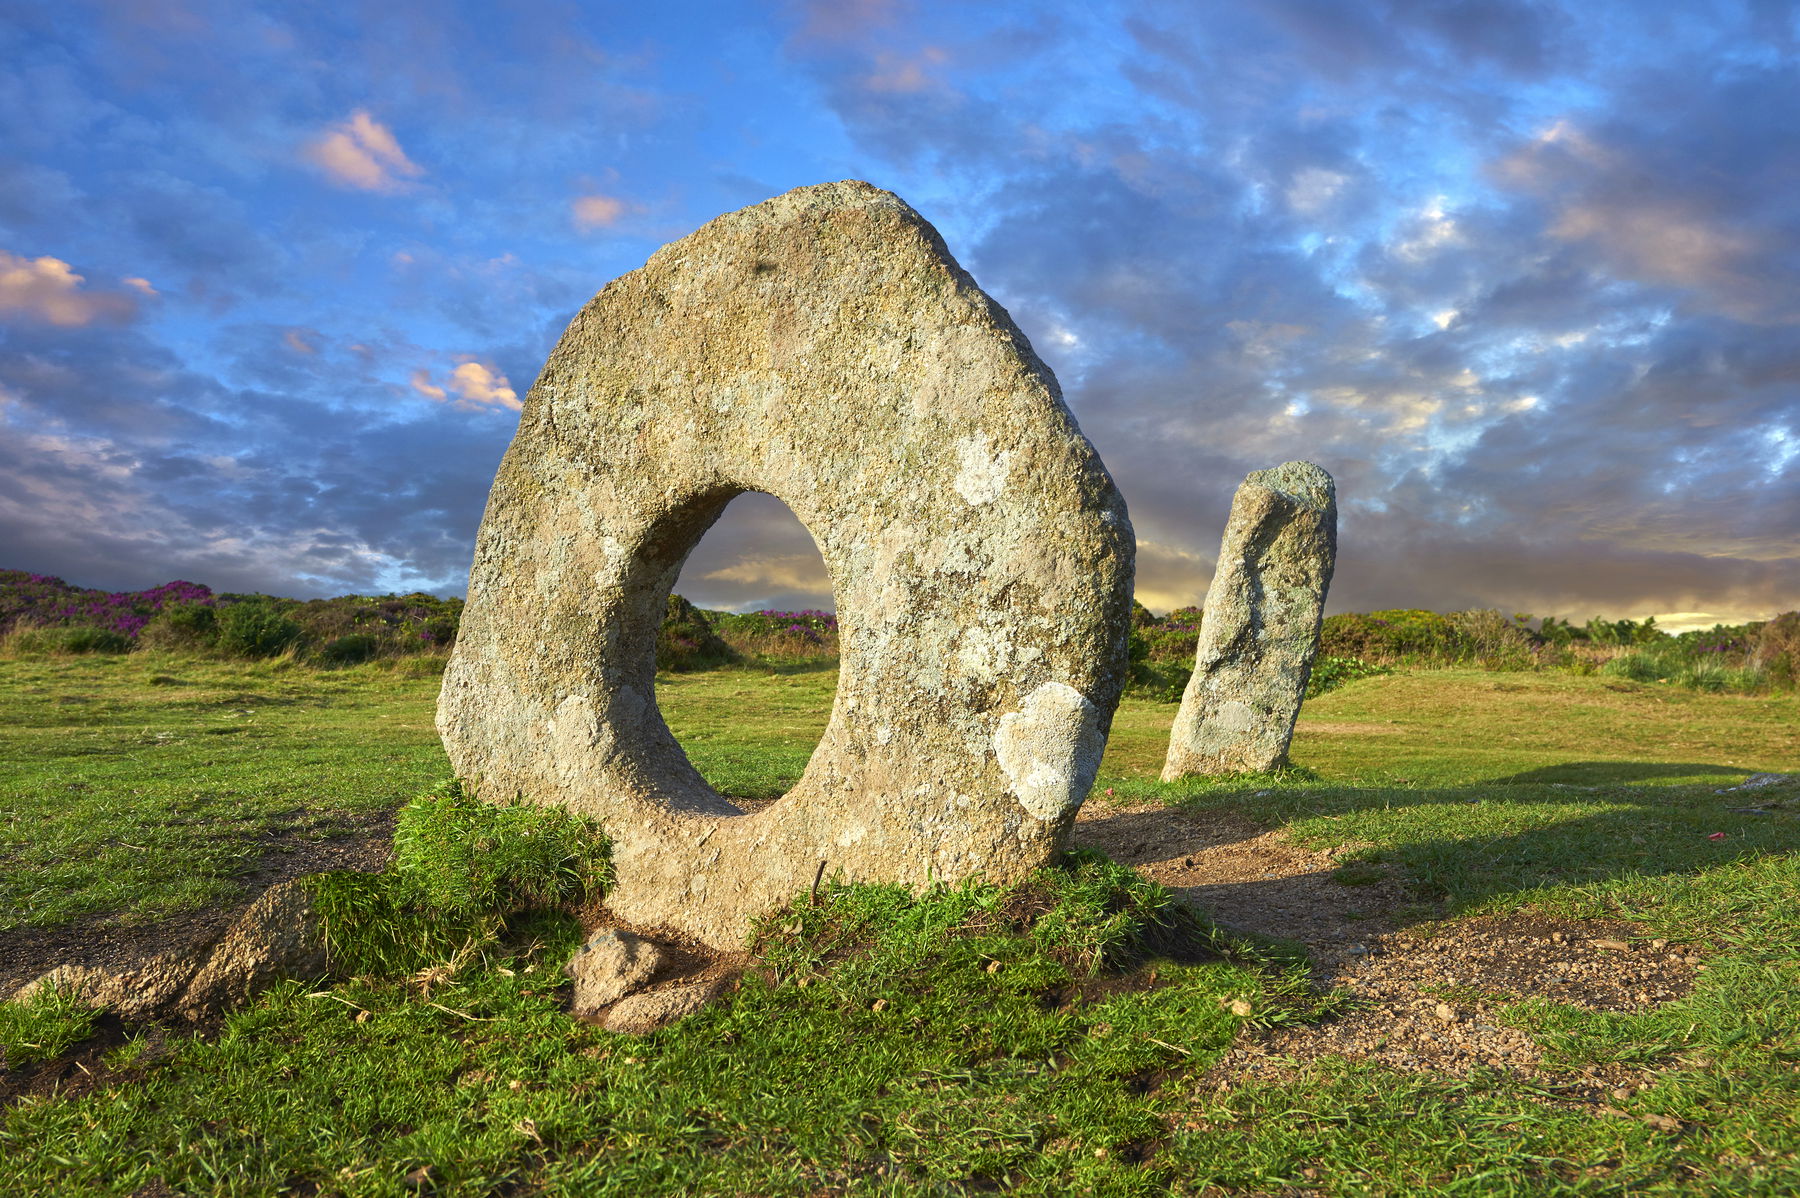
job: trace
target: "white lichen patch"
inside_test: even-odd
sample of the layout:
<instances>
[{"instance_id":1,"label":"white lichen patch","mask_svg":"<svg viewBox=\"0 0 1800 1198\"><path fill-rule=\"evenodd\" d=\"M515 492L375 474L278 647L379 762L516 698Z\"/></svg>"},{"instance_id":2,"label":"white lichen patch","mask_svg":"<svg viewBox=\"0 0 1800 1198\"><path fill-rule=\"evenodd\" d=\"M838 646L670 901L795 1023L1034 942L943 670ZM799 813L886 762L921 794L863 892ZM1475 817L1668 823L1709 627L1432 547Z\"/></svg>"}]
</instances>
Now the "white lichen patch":
<instances>
[{"instance_id":1,"label":"white lichen patch","mask_svg":"<svg viewBox=\"0 0 1800 1198\"><path fill-rule=\"evenodd\" d=\"M956 444L960 468L952 486L970 505L979 506L997 499L1005 488L1010 468L1012 450L1003 450L997 453L991 451L989 437L984 432L957 439Z\"/></svg>"},{"instance_id":2,"label":"white lichen patch","mask_svg":"<svg viewBox=\"0 0 1800 1198\"><path fill-rule=\"evenodd\" d=\"M993 738L995 755L1017 801L1034 819L1053 821L1077 807L1093 784L1104 749L1099 710L1078 691L1062 682L1045 682L1028 695L1020 711L1003 714Z\"/></svg>"}]
</instances>

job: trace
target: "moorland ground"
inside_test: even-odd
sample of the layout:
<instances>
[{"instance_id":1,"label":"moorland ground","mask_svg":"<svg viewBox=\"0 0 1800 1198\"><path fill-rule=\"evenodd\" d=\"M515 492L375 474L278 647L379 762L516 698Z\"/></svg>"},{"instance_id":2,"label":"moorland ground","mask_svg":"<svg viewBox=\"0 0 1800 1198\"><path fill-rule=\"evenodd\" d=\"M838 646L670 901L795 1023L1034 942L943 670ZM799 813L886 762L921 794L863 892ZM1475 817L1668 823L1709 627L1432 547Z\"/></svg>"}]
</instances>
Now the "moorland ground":
<instances>
[{"instance_id":1,"label":"moorland ground","mask_svg":"<svg viewBox=\"0 0 1800 1198\"><path fill-rule=\"evenodd\" d=\"M1800 790L1791 781L1737 790L1758 774L1800 774L1800 696L1705 693L1602 674L1412 670L1351 682L1306 704L1289 773L1220 783L1156 782L1173 706L1128 698L1076 838L1090 850L1022 888L951 887L917 898L877 887L829 887L766 924L735 993L648 1039L625 1039L571 1018L558 972L592 906L520 914L501 934L431 968L286 984L210 1026L131 1026L50 1005L0 1016L0 1190L45 1193L1167 1193L1795 1193L1800 1177ZM62 960L113 961L203 938L274 879L325 868L379 868L399 809L449 773L431 723L440 657L395 658L335 669L140 651L129 655L0 658L0 985L13 985ZM826 720L836 674L819 662L660 675L658 701L697 767L727 795L768 802L799 774ZM1169 914L1186 900L1224 926Z\"/></svg>"}]
</instances>

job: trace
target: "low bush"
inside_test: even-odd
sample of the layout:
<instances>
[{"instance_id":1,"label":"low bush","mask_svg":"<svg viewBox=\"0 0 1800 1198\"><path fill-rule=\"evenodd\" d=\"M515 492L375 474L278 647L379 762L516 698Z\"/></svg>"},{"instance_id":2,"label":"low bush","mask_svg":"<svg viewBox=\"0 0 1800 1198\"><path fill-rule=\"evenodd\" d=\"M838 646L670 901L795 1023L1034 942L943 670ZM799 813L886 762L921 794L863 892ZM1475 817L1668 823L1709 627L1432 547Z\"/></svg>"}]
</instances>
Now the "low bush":
<instances>
[{"instance_id":1,"label":"low bush","mask_svg":"<svg viewBox=\"0 0 1800 1198\"><path fill-rule=\"evenodd\" d=\"M133 647L129 637L115 629L80 625L67 625L51 627L16 627L7 639L13 651L33 655L68 655L98 653L126 653Z\"/></svg>"},{"instance_id":2,"label":"low bush","mask_svg":"<svg viewBox=\"0 0 1800 1198\"><path fill-rule=\"evenodd\" d=\"M1791 611L1779 615L1756 629L1750 652L1751 664L1757 669L1766 673L1770 681L1779 685L1792 686L1800 681L1800 611Z\"/></svg>"},{"instance_id":3,"label":"low bush","mask_svg":"<svg viewBox=\"0 0 1800 1198\"><path fill-rule=\"evenodd\" d=\"M1306 690L1306 698L1312 698L1352 681L1393 673L1389 668L1368 663L1356 658L1320 656L1314 662Z\"/></svg>"},{"instance_id":4,"label":"low bush","mask_svg":"<svg viewBox=\"0 0 1800 1198\"><path fill-rule=\"evenodd\" d=\"M366 661L378 655L380 646L375 636L364 633L352 633L335 638L320 649L317 654L320 661L334 665L348 665Z\"/></svg>"},{"instance_id":5,"label":"low bush","mask_svg":"<svg viewBox=\"0 0 1800 1198\"><path fill-rule=\"evenodd\" d=\"M1420 659L1460 661L1466 656L1468 640L1450 617L1422 609L1392 609L1367 613L1348 613L1326 617L1322 626L1320 651L1323 655L1386 662Z\"/></svg>"},{"instance_id":6,"label":"low bush","mask_svg":"<svg viewBox=\"0 0 1800 1198\"><path fill-rule=\"evenodd\" d=\"M138 635L138 642L148 647L169 650L192 650L213 647L219 640L218 610L212 603L182 602L166 606L145 625Z\"/></svg>"},{"instance_id":7,"label":"low bush","mask_svg":"<svg viewBox=\"0 0 1800 1198\"><path fill-rule=\"evenodd\" d=\"M656 650L657 669L683 671L711 668L737 661L739 657L737 651L723 640L715 629L715 615L701 610L679 595L671 594L667 601L664 619L658 635Z\"/></svg>"},{"instance_id":8,"label":"low bush","mask_svg":"<svg viewBox=\"0 0 1800 1198\"><path fill-rule=\"evenodd\" d=\"M486 804L453 785L411 801L398 815L393 860L382 873L334 872L315 876L308 884L322 912L330 964L340 974L395 975L438 963L495 938L517 917L580 904L601 893L610 879L608 842L593 823L557 808Z\"/></svg>"},{"instance_id":9,"label":"low bush","mask_svg":"<svg viewBox=\"0 0 1800 1198\"><path fill-rule=\"evenodd\" d=\"M764 610L744 613L710 613L718 634L740 658L786 661L814 661L836 657L839 651L839 628L835 614L816 610L789 611Z\"/></svg>"},{"instance_id":10,"label":"low bush","mask_svg":"<svg viewBox=\"0 0 1800 1198\"><path fill-rule=\"evenodd\" d=\"M58 577L15 570L0 570L0 633L18 627L47 627L74 626L100 628L117 633L131 641L166 606L183 604L210 604L214 597L205 586L178 580L145 591L112 593L73 586Z\"/></svg>"},{"instance_id":11,"label":"low bush","mask_svg":"<svg viewBox=\"0 0 1800 1198\"><path fill-rule=\"evenodd\" d=\"M274 601L248 600L234 603L224 608L218 617L220 647L229 653L242 657L261 658L274 656L297 644L303 633L301 626L282 611Z\"/></svg>"},{"instance_id":12,"label":"low bush","mask_svg":"<svg viewBox=\"0 0 1800 1198\"><path fill-rule=\"evenodd\" d=\"M1537 663L1532 635L1522 624L1522 617L1508 617L1491 608L1451 612L1446 618L1453 636L1452 645L1460 660L1472 660L1489 670L1527 670Z\"/></svg>"}]
</instances>

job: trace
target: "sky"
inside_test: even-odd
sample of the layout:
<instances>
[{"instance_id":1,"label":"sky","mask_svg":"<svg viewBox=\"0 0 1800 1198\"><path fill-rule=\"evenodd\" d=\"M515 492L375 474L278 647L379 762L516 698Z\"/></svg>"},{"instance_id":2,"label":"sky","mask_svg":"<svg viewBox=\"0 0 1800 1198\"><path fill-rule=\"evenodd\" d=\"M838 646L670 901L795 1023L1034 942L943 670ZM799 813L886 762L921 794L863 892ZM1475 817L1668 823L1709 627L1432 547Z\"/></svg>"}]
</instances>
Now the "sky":
<instances>
[{"instance_id":1,"label":"sky","mask_svg":"<svg viewBox=\"0 0 1800 1198\"><path fill-rule=\"evenodd\" d=\"M1247 472L1302 457L1337 479L1341 543L1329 611L1411 607L1643 618L1677 627L1764 618L1800 603L1800 7L1788 0L1709 4L1526 0L1262 0L1255 4L1128 2L462 3L272 4L243 0L0 0L0 564L113 590L181 579L285 595L463 590L485 496L533 379L568 320L600 287L711 218L804 184L859 177L905 197L1026 332L1124 493L1139 540L1137 596L1156 611L1202 600L1233 493ZM677 589L705 607L831 607L830 581L809 536L778 501L750 494L737 500L688 561Z\"/></svg>"}]
</instances>

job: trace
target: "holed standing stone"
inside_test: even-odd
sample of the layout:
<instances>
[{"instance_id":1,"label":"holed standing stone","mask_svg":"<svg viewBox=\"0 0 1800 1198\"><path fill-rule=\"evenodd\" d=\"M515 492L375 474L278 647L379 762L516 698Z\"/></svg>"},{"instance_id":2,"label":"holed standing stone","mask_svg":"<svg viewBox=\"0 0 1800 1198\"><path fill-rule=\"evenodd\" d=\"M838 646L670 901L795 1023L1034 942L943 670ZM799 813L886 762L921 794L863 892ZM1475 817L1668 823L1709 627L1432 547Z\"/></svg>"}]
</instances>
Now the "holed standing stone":
<instances>
[{"instance_id":1,"label":"holed standing stone","mask_svg":"<svg viewBox=\"0 0 1800 1198\"><path fill-rule=\"evenodd\" d=\"M439 702L438 725L457 772L485 798L560 805L598 818L615 843L611 908L631 925L674 929L721 948L742 945L751 918L824 877L917 884L972 875L1007 881L1051 861L1092 783L1125 674L1134 539L1121 496L1023 334L956 263L933 228L895 195L853 180L803 188L715 220L605 287L572 321L528 396L516 437L497 473L477 542L466 608ZM693 768L656 708L654 643L681 562L733 497L750 490L782 499L815 538L833 581L841 638L840 681L827 729L800 779L784 798L750 815L715 792Z\"/></svg>"},{"instance_id":2,"label":"holed standing stone","mask_svg":"<svg viewBox=\"0 0 1800 1198\"><path fill-rule=\"evenodd\" d=\"M1236 494L1213 580L1206 596L1195 665L1174 724L1162 778L1272 770L1284 764L1315 656L1336 552L1336 493L1331 475L1309 462L1288 462L1272 469L1250 473Z\"/></svg>"}]
</instances>

